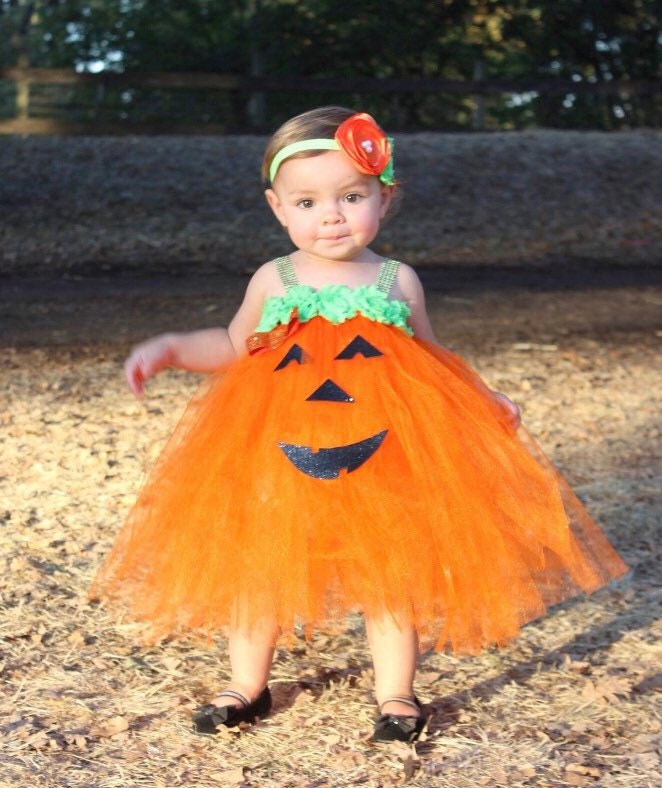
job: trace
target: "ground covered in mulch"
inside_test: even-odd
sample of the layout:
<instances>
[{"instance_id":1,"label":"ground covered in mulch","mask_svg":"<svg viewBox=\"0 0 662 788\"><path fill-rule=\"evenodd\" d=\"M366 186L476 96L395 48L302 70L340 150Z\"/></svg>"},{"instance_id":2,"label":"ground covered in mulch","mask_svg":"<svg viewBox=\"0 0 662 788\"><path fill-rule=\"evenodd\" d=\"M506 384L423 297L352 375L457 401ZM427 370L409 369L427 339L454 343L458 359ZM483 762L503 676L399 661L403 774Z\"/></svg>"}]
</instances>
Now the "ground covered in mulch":
<instances>
[{"instance_id":1,"label":"ground covered in mulch","mask_svg":"<svg viewBox=\"0 0 662 788\"><path fill-rule=\"evenodd\" d=\"M417 690L430 715L427 733L417 746L372 744L369 740L375 712L370 665L361 620L352 618L344 629L278 652L271 682L276 705L272 716L247 730L227 732L214 739L195 737L188 728L192 708L214 695L228 675L226 645L222 638L210 646L187 640L140 648L135 627L86 602L86 591L149 467L196 385L196 377L168 371L151 383L145 404L134 401L122 379L121 362L132 342L157 331L226 323L242 296L246 277L220 273L204 276L60 278L40 268L29 278L6 278L0 293L0 457L1 631L0 784L32 786L307 786L590 786L652 787L662 784L660 526L660 356L662 289L658 269L641 266L592 266L578 264L542 270L443 268L423 271L433 323L442 341L468 358L489 381L521 404L525 422L562 469L632 569L626 579L589 597L571 601L527 628L512 645L471 658L429 654L422 658Z\"/></svg>"},{"instance_id":2,"label":"ground covered in mulch","mask_svg":"<svg viewBox=\"0 0 662 788\"><path fill-rule=\"evenodd\" d=\"M417 691L430 713L427 733L417 746L377 746L369 742L375 712L370 665L361 619L277 654L273 675L274 714L249 730L228 732L213 740L191 735L190 711L218 691L228 674L224 639L210 646L187 640L140 648L136 628L87 603L86 592L148 469L197 384L196 377L168 371L151 383L145 403L133 400L122 379L121 362L132 343L153 333L227 323L242 297L248 271L284 249L283 235L265 207L257 174L264 138L3 138L0 153L0 542L2 548L0 646L0 785L45 786L371 786L656 786L662 783L661 659L659 382L662 236L661 131L614 134L559 132L463 135L399 135L396 163L404 197L399 214L383 230L376 249L420 266L439 339L468 358L489 381L521 404L526 424L556 460L632 569L627 578L591 597L567 603L527 628L513 645L472 658L428 654L422 658Z\"/></svg>"}]
</instances>

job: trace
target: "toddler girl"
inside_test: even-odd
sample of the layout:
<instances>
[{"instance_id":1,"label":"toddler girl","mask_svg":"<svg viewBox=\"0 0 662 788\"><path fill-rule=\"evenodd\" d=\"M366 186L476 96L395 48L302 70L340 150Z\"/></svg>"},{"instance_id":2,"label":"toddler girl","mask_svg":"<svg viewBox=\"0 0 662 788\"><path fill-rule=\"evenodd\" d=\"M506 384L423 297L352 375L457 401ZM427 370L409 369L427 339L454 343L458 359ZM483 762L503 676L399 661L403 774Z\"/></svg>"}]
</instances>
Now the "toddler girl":
<instances>
[{"instance_id":1,"label":"toddler girl","mask_svg":"<svg viewBox=\"0 0 662 788\"><path fill-rule=\"evenodd\" d=\"M135 617L150 622L157 635L191 630L228 631L231 683L193 718L194 729L207 733L266 715L272 706L268 683L275 643L302 624L306 634L353 609L363 612L374 666L377 705L376 740L414 740L423 728L424 714L412 688L420 646L466 653L510 640L523 624L543 614L547 607L583 590L589 592L625 572L625 566L547 460L517 437L518 408L503 395L490 390L462 360L437 345L428 317L422 287L414 270L369 249L394 197L393 144L369 115L327 106L287 121L269 141L263 165L268 203L296 250L263 265L250 280L243 303L227 328L158 336L135 347L124 366L130 387L140 397L145 381L167 366L211 374L193 400L158 461L96 581L92 594L125 600Z\"/></svg>"}]
</instances>

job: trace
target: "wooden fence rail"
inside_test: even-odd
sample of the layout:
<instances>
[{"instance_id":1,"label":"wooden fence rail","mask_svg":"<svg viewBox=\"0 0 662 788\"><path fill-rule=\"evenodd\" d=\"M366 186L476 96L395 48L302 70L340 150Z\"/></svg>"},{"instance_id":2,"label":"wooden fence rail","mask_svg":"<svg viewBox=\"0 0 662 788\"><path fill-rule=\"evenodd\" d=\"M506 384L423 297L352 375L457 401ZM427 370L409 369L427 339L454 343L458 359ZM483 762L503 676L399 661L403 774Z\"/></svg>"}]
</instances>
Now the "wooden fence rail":
<instances>
[{"instance_id":1,"label":"wooden fence rail","mask_svg":"<svg viewBox=\"0 0 662 788\"><path fill-rule=\"evenodd\" d=\"M15 117L0 121L0 134L45 133L104 133L197 132L212 133L225 130L214 124L178 125L171 129L162 123L119 124L93 121L78 123L53 119L30 117L30 85L68 85L128 89L147 88L232 91L245 93L247 97L276 91L283 92L394 94L451 94L471 96L478 101L489 95L537 93L547 95L604 95L651 96L662 92L662 81L644 81L577 82L564 79L495 79L451 80L421 77L389 78L356 77L252 76L207 73L133 72L123 73L107 72L92 73L63 69L13 67L0 69L0 80L15 82L17 96Z\"/></svg>"}]
</instances>

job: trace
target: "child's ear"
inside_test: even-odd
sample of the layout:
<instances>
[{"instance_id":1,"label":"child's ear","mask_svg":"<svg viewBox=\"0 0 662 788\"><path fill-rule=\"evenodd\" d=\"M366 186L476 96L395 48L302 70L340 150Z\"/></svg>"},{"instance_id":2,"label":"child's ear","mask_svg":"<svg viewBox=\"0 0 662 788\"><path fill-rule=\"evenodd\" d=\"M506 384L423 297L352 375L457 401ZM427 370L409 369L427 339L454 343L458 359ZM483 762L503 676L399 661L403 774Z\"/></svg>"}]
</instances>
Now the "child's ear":
<instances>
[{"instance_id":1,"label":"child's ear","mask_svg":"<svg viewBox=\"0 0 662 788\"><path fill-rule=\"evenodd\" d=\"M265 191L266 200L276 217L283 227L287 227L285 216L280 202L274 190L270 188Z\"/></svg>"},{"instance_id":2,"label":"child's ear","mask_svg":"<svg viewBox=\"0 0 662 788\"><path fill-rule=\"evenodd\" d=\"M395 190L396 189L392 186L381 185L381 198L380 219L383 219L387 213L392 202Z\"/></svg>"}]
</instances>

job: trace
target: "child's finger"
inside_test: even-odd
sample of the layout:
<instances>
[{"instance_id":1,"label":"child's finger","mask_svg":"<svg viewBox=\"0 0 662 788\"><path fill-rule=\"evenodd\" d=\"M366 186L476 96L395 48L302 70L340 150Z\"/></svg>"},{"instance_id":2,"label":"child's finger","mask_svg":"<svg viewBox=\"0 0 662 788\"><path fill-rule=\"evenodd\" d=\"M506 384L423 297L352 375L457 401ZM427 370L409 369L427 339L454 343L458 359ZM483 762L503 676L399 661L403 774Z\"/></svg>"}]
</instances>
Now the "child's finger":
<instances>
[{"instance_id":1,"label":"child's finger","mask_svg":"<svg viewBox=\"0 0 662 788\"><path fill-rule=\"evenodd\" d=\"M131 391L136 397L140 398L144 395L143 381L139 375L135 375L127 375L127 382Z\"/></svg>"},{"instance_id":2,"label":"child's finger","mask_svg":"<svg viewBox=\"0 0 662 788\"><path fill-rule=\"evenodd\" d=\"M521 423L521 412L519 406L502 393L500 392L493 392L495 398L506 412L508 420L513 429L518 429Z\"/></svg>"},{"instance_id":3,"label":"child's finger","mask_svg":"<svg viewBox=\"0 0 662 788\"><path fill-rule=\"evenodd\" d=\"M140 359L136 358L132 355L127 360L124 365L125 375L129 387L136 397L142 397L144 393L144 383L148 377L144 371Z\"/></svg>"},{"instance_id":4,"label":"child's finger","mask_svg":"<svg viewBox=\"0 0 662 788\"><path fill-rule=\"evenodd\" d=\"M505 404L507 408L510 424L516 429L520 426L521 420L521 414L519 406L515 403L508 399L506 399Z\"/></svg>"}]
</instances>

